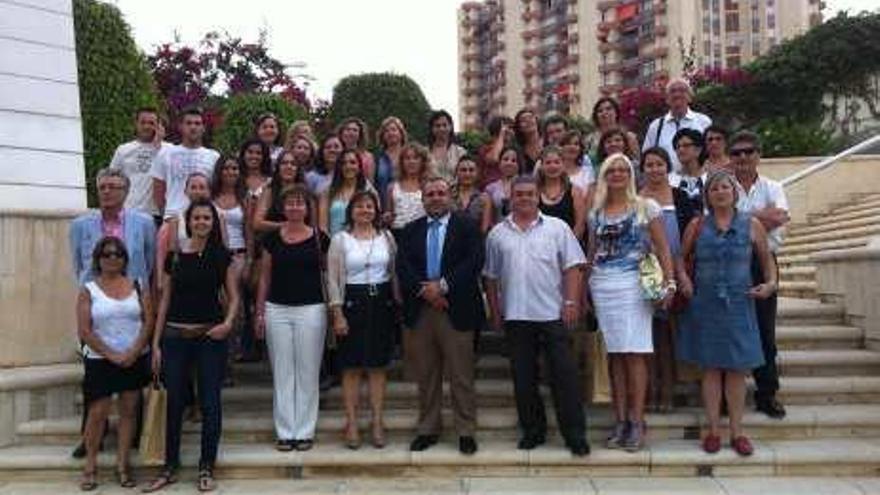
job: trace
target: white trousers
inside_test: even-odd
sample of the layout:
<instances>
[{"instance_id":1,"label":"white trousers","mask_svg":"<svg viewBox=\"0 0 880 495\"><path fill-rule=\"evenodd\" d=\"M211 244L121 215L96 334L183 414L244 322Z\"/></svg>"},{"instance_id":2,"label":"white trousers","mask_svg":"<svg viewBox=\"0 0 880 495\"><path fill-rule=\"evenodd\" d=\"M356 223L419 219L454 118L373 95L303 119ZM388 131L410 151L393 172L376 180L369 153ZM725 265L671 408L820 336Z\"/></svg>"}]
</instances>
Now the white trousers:
<instances>
[{"instance_id":1,"label":"white trousers","mask_svg":"<svg viewBox=\"0 0 880 495\"><path fill-rule=\"evenodd\" d=\"M266 302L266 339L274 382L273 405L274 422L277 438L281 440L300 440L313 439L317 421L319 404L319 379L327 322L325 304L294 306L280 305Z\"/></svg>"}]
</instances>

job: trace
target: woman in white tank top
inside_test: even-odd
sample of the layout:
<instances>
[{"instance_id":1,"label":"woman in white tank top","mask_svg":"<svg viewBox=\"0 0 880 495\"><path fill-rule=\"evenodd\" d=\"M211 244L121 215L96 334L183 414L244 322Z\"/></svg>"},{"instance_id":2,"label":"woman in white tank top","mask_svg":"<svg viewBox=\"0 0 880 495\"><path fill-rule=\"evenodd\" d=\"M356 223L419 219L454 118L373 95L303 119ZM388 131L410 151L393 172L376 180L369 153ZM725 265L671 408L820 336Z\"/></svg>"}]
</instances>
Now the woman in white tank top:
<instances>
[{"instance_id":1,"label":"woman in white tank top","mask_svg":"<svg viewBox=\"0 0 880 495\"><path fill-rule=\"evenodd\" d=\"M117 452L117 476L121 485L127 489L135 486L128 464L128 454L135 430L135 419L140 390L150 382L150 365L148 351L148 333L153 323L152 311L148 291L143 291L125 276L128 254L123 242L116 237L104 237L97 243L92 256L95 279L80 290L77 303L78 334L84 345L84 358L85 373L83 389L88 410L84 434L86 457L80 488L84 490L96 489L97 455L114 394L118 394L117 410L120 416L117 428L120 446Z\"/></svg>"},{"instance_id":2,"label":"woman in white tank top","mask_svg":"<svg viewBox=\"0 0 880 495\"><path fill-rule=\"evenodd\" d=\"M420 145L412 143L404 146L400 153L400 166L399 177L389 185L387 196L388 202L383 220L389 225L395 236L409 223L425 216L421 194L421 187L423 180L430 174L430 157L427 149Z\"/></svg>"}]
</instances>

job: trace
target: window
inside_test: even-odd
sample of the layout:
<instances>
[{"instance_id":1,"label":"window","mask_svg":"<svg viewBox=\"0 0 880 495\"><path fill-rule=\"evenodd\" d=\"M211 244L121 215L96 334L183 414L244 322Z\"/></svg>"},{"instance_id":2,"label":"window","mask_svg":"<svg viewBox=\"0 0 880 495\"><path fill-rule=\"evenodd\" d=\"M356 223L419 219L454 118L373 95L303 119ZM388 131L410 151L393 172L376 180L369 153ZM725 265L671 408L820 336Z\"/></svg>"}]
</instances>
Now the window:
<instances>
[{"instance_id":1,"label":"window","mask_svg":"<svg viewBox=\"0 0 880 495\"><path fill-rule=\"evenodd\" d=\"M711 41L707 40L705 42L704 40L703 53L708 57L711 53Z\"/></svg>"},{"instance_id":2,"label":"window","mask_svg":"<svg viewBox=\"0 0 880 495\"><path fill-rule=\"evenodd\" d=\"M725 27L727 32L739 32L739 12L727 12L725 16Z\"/></svg>"},{"instance_id":3,"label":"window","mask_svg":"<svg viewBox=\"0 0 880 495\"><path fill-rule=\"evenodd\" d=\"M776 27L776 18L774 13L768 13L767 16L767 28L771 30L775 29Z\"/></svg>"},{"instance_id":4,"label":"window","mask_svg":"<svg viewBox=\"0 0 880 495\"><path fill-rule=\"evenodd\" d=\"M758 13L753 12L751 19L752 31L754 33L759 33L760 31L760 17L756 14Z\"/></svg>"},{"instance_id":5,"label":"window","mask_svg":"<svg viewBox=\"0 0 880 495\"><path fill-rule=\"evenodd\" d=\"M704 14L703 19L703 28L702 28L704 33L708 33L710 32L711 24L711 20L708 14Z\"/></svg>"},{"instance_id":6,"label":"window","mask_svg":"<svg viewBox=\"0 0 880 495\"><path fill-rule=\"evenodd\" d=\"M720 18L716 18L712 20L712 30L713 34L717 36L720 35Z\"/></svg>"},{"instance_id":7,"label":"window","mask_svg":"<svg viewBox=\"0 0 880 495\"><path fill-rule=\"evenodd\" d=\"M739 6L738 4L738 0L725 0L725 10L728 11L734 10L738 10Z\"/></svg>"},{"instance_id":8,"label":"window","mask_svg":"<svg viewBox=\"0 0 880 495\"><path fill-rule=\"evenodd\" d=\"M642 77L651 77L656 71L656 66L655 61L651 60L651 61L646 62L640 67Z\"/></svg>"},{"instance_id":9,"label":"window","mask_svg":"<svg viewBox=\"0 0 880 495\"><path fill-rule=\"evenodd\" d=\"M752 47L752 56L755 57L759 56L761 52L761 48L760 41L758 40L753 40Z\"/></svg>"},{"instance_id":10,"label":"window","mask_svg":"<svg viewBox=\"0 0 880 495\"><path fill-rule=\"evenodd\" d=\"M727 68L739 68L741 65L741 59L739 55L734 55L736 56L728 56L727 58L727 62L726 64Z\"/></svg>"}]
</instances>

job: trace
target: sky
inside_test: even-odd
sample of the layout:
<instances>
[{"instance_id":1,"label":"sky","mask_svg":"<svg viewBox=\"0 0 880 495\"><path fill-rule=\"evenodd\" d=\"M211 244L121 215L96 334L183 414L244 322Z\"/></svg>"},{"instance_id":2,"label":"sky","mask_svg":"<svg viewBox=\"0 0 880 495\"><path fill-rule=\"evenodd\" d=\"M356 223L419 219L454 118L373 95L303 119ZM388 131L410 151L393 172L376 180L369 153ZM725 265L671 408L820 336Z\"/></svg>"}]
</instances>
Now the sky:
<instances>
[{"instance_id":1,"label":"sky","mask_svg":"<svg viewBox=\"0 0 880 495\"><path fill-rule=\"evenodd\" d=\"M290 69L290 74L306 74L313 80L299 79L304 83L311 98L330 99L334 85L344 76L366 72L393 72L406 74L418 83L433 108L443 108L457 116L457 8L463 0L255 0L222 2L203 0L107 0L119 8L132 28L136 43L149 54L156 45L174 40L176 34L184 42L194 44L207 32L217 30L248 40L256 40L261 29L267 29L270 54L286 64L305 66ZM842 9L855 12L877 8L877 0L826 0L826 17ZM782 4L792 0L777 0Z\"/></svg>"}]
</instances>

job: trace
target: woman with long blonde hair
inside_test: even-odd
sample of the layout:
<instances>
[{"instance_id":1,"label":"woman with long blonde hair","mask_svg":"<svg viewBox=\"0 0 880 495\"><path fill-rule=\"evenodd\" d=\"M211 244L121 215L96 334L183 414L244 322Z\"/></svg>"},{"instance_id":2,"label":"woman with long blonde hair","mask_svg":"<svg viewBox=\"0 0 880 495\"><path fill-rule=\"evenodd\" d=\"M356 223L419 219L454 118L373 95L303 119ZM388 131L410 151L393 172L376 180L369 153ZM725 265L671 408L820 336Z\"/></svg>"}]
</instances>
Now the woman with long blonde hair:
<instances>
[{"instance_id":1,"label":"woman with long blonde hair","mask_svg":"<svg viewBox=\"0 0 880 495\"><path fill-rule=\"evenodd\" d=\"M587 275L596 315L608 351L611 381L613 412L617 422L607 440L607 447L638 451L643 447L645 435L644 411L647 391L648 375L647 357L653 352L652 339L653 304L643 296L640 281L640 261L652 252L658 257L664 276L665 295L657 304L667 307L675 291L674 271L661 217L661 209L655 201L638 196L635 183L635 172L632 162L621 152L610 156L602 163L597 180L594 208L590 215L590 228Z\"/></svg>"}]
</instances>

